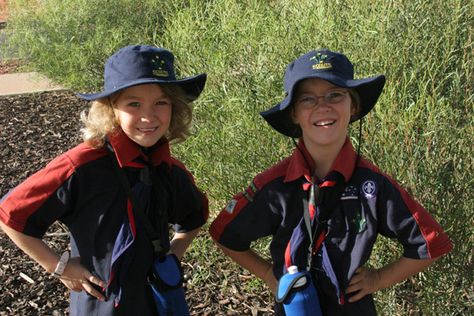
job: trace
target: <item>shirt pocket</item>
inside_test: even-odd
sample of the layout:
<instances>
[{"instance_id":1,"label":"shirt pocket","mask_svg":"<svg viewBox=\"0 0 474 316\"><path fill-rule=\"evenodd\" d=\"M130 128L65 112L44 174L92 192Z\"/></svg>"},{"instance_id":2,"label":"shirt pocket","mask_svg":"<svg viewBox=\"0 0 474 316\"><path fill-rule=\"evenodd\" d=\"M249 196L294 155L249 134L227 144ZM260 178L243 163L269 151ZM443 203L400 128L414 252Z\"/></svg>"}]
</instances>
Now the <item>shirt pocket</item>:
<instances>
[{"instance_id":1,"label":"shirt pocket","mask_svg":"<svg viewBox=\"0 0 474 316\"><path fill-rule=\"evenodd\" d=\"M342 199L328 222L328 234L327 238L332 242L338 244L349 238L362 233L367 230L367 219L358 198L355 197L350 199L346 198Z\"/></svg>"},{"instance_id":2,"label":"shirt pocket","mask_svg":"<svg viewBox=\"0 0 474 316\"><path fill-rule=\"evenodd\" d=\"M349 228L349 233L352 235L358 235L364 233L367 229L367 222L366 213L363 207L358 199L356 200L348 201L345 206L345 209L347 224Z\"/></svg>"},{"instance_id":3,"label":"shirt pocket","mask_svg":"<svg viewBox=\"0 0 474 316\"><path fill-rule=\"evenodd\" d=\"M339 244L347 235L349 228L346 220L345 215L344 209L340 203L337 208L333 212L330 217L328 221L328 232L326 237L326 241L329 241L334 244Z\"/></svg>"}]
</instances>

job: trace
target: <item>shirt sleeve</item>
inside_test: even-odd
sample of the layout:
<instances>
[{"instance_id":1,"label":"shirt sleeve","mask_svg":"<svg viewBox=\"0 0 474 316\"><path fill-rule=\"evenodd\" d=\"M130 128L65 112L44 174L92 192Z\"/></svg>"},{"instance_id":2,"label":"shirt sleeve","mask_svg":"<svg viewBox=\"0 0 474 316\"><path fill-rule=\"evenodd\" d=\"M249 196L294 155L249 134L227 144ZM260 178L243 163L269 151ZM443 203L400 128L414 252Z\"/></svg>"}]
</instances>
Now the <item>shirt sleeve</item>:
<instances>
[{"instance_id":1,"label":"shirt sleeve","mask_svg":"<svg viewBox=\"0 0 474 316\"><path fill-rule=\"evenodd\" d=\"M177 232L182 233L190 231L203 226L207 221L209 212L208 207L208 200L205 194L198 189L191 174L185 170L178 169L174 178L173 179L173 197L174 213L169 217L170 222L174 224L174 230Z\"/></svg>"},{"instance_id":2,"label":"shirt sleeve","mask_svg":"<svg viewBox=\"0 0 474 316\"><path fill-rule=\"evenodd\" d=\"M10 227L18 231L33 237L41 238L52 223L65 214L71 206L71 188L74 181L74 168L70 160L66 156L62 155L53 160L44 168L34 174L4 196L0 202L0 220Z\"/></svg>"},{"instance_id":3,"label":"shirt sleeve","mask_svg":"<svg viewBox=\"0 0 474 316\"><path fill-rule=\"evenodd\" d=\"M384 178L381 192L378 196L377 204L379 223L379 233L390 238L396 238L403 246L403 256L414 259L425 259L438 257L448 252L452 249L452 244L447 235L436 220L416 201L402 188L394 181L389 178Z\"/></svg>"},{"instance_id":4,"label":"shirt sleeve","mask_svg":"<svg viewBox=\"0 0 474 316\"><path fill-rule=\"evenodd\" d=\"M212 238L224 246L236 251L245 251L249 249L252 242L260 238L271 235L276 229L281 221L281 216L278 211L278 197L272 197L270 186L266 186L256 193L254 182L243 192L236 194L228 203L213 222L210 227L210 233Z\"/></svg>"}]
</instances>

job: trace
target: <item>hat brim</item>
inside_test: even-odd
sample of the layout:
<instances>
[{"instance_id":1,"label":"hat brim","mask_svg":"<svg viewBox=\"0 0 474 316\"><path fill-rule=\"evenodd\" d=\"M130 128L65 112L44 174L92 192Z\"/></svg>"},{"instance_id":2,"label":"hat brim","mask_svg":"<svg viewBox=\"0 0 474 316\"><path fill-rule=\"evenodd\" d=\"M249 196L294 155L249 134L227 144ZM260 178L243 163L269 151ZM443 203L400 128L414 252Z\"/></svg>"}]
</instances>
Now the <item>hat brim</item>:
<instances>
[{"instance_id":1,"label":"hat brim","mask_svg":"<svg viewBox=\"0 0 474 316\"><path fill-rule=\"evenodd\" d=\"M98 93L87 94L77 93L77 96L88 101L92 101L107 97L117 92L130 87L145 84L149 84L151 83L167 85L170 84L175 84L181 87L192 102L197 99L203 90L207 79L207 74L200 74L198 75L182 79L170 80L165 80L157 78L145 78L136 80L110 90L105 91Z\"/></svg>"},{"instance_id":2,"label":"hat brim","mask_svg":"<svg viewBox=\"0 0 474 316\"><path fill-rule=\"evenodd\" d=\"M380 75L373 77L351 80L344 80L330 73L319 73L314 75L302 78L294 84L290 92L283 101L268 110L261 112L260 115L277 131L289 137L298 138L302 136L302 132L298 125L293 122L290 116L290 106L294 96L295 86L303 80L313 78L319 78L330 82L338 87L352 89L356 90L360 99L360 109L358 115L351 120L351 122L355 121L363 117L372 110L381 94L386 80L384 75Z\"/></svg>"}]
</instances>

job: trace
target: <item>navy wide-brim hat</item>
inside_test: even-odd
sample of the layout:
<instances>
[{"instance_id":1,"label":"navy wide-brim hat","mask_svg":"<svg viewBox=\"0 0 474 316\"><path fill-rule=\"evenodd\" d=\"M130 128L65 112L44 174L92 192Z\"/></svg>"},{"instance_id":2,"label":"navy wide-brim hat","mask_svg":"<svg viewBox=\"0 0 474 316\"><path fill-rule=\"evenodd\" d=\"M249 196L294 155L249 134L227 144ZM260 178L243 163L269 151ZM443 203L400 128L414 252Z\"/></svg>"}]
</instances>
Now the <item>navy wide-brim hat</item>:
<instances>
[{"instance_id":1,"label":"navy wide-brim hat","mask_svg":"<svg viewBox=\"0 0 474 316\"><path fill-rule=\"evenodd\" d=\"M296 138L301 137L302 133L298 125L294 123L290 115L290 106L295 96L295 88L298 83L305 79L314 78L319 78L327 81L339 87L356 90L360 98L360 109L358 115L352 118L351 122L355 121L365 116L373 108L382 92L385 82L385 76L383 75L360 79L354 79L354 69L352 64L345 55L325 49L321 49L304 54L288 65L284 77L284 88L287 94L283 101L270 109L260 113L265 120L276 130L284 135Z\"/></svg>"},{"instance_id":2,"label":"navy wide-brim hat","mask_svg":"<svg viewBox=\"0 0 474 316\"><path fill-rule=\"evenodd\" d=\"M174 66L174 55L169 51L163 48L145 45L135 45L123 47L106 60L104 71L104 89L102 92L89 94L76 94L81 98L91 101L107 97L123 89L138 85L151 83L162 84L175 84L181 87L187 95L191 101L196 100L204 88L207 76L203 74L181 79L176 78Z\"/></svg>"}]
</instances>

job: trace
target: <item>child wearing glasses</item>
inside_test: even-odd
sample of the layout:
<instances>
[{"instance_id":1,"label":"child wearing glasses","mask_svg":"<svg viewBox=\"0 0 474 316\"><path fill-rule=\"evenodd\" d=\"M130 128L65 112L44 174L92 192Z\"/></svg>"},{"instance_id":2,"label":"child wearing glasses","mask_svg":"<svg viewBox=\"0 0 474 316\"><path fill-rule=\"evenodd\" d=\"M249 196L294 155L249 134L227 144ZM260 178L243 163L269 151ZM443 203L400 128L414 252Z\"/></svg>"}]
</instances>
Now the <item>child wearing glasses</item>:
<instances>
[{"instance_id":1,"label":"child wearing glasses","mask_svg":"<svg viewBox=\"0 0 474 316\"><path fill-rule=\"evenodd\" d=\"M383 75L355 80L353 66L344 54L322 49L301 56L288 65L284 79L284 87L287 94L282 102L260 114L275 130L298 141L293 154L255 177L248 188L234 196L210 226L210 234L226 255L264 281L273 293L277 294L278 281L290 266L297 266L299 271L307 271L315 285L323 315L376 315L372 293L400 282L421 271L452 249L452 244L443 230L428 212L394 181L356 151L348 137L349 123L362 119L375 105L386 81ZM377 269L366 266L378 234L397 240L403 248L402 256L386 266ZM270 247L271 263L250 248L252 242L266 236L272 236ZM275 304L276 315L285 315L282 305Z\"/></svg>"},{"instance_id":2,"label":"child wearing glasses","mask_svg":"<svg viewBox=\"0 0 474 316\"><path fill-rule=\"evenodd\" d=\"M83 143L62 154L10 192L0 202L0 226L16 245L71 290L69 315L157 315L157 307L149 284L152 267L158 255L180 259L208 217L207 197L195 186L193 177L181 162L171 156L169 144L187 138L192 116L192 102L198 98L205 86L206 74L180 79L176 78L173 53L165 49L146 45L134 45L121 48L106 61L104 75L104 91L93 94L78 94L82 98L92 102L88 113L84 115ZM71 232L71 252L66 251L61 255L55 253L42 239L46 231L56 220L64 223ZM169 240L169 224L173 224L175 233Z\"/></svg>"}]
</instances>

